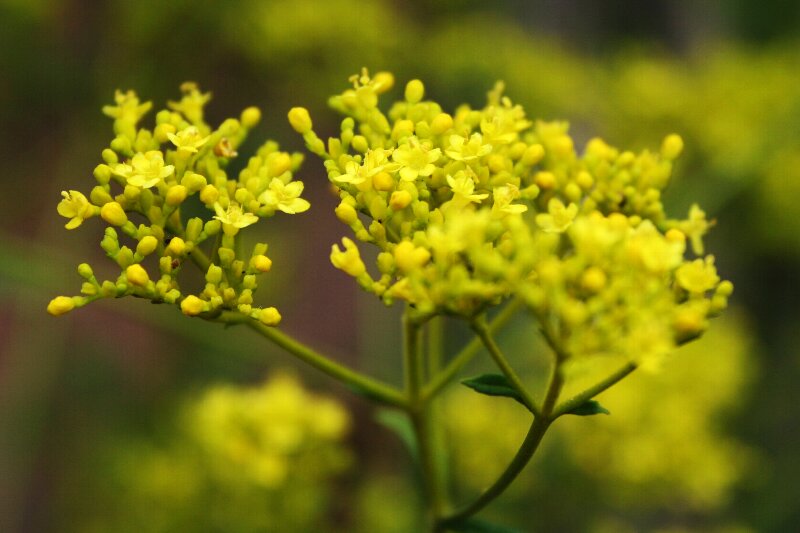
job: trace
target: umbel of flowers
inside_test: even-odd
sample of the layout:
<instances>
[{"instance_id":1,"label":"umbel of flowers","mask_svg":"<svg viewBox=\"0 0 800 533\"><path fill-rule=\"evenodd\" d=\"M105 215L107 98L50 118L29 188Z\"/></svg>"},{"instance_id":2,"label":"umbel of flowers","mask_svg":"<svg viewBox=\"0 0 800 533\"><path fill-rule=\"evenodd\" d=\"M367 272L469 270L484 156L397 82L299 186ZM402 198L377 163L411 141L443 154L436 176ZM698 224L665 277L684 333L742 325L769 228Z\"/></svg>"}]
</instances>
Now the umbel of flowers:
<instances>
[{"instance_id":1,"label":"umbel of flowers","mask_svg":"<svg viewBox=\"0 0 800 533\"><path fill-rule=\"evenodd\" d=\"M114 137L94 171L95 186L86 194L76 190L64 191L57 212L68 219L66 228L72 230L95 216L107 225L100 245L108 257L121 268L117 279L98 281L90 264L79 264L78 273L84 279L79 296L58 296L48 304L49 313L59 315L98 299L131 296L179 306L185 315L210 317L227 309L271 326L279 323L281 316L274 307L260 308L253 305L253 296L258 286L258 276L272 269L266 243L258 243L250 250L240 249L240 231L280 212L294 214L308 210L310 204L300 197L304 183L293 180L293 172L300 164L303 156L280 151L277 144L269 140L258 149L235 179L225 171L251 129L260 122L260 109L251 106L243 111L239 119L229 118L214 129L204 121L204 108L212 95L201 92L193 82L181 86L183 97L157 113L152 130L138 125L153 105L149 102L141 103L135 92L116 92L114 105L104 106L103 113L114 119ZM195 263L205 274L205 288L195 295L180 287L180 274L186 262ZM205 211L207 216L190 216Z\"/></svg>"},{"instance_id":2,"label":"umbel of flowers","mask_svg":"<svg viewBox=\"0 0 800 533\"><path fill-rule=\"evenodd\" d=\"M725 309L733 285L718 277L712 256L703 256L703 237L711 224L696 204L685 219L669 218L660 199L683 144L679 135L667 136L658 153L621 151L596 138L578 152L564 122L529 121L523 108L503 95L503 84L498 82L481 110L464 105L448 114L435 102L424 99L424 85L417 79L406 84L404 98L393 103L386 114L379 107L379 97L393 87L393 75L382 72L371 78L366 71L351 78L353 86L329 101L343 116L340 135L324 143L314 132L306 109L292 108L288 117L311 151L322 157L330 180L342 200L335 213L352 230L355 241L345 236L342 247L333 245L331 263L356 279L359 285L388 303L404 299L420 320L442 313L473 320L486 310L514 296L521 298L563 357L622 354L638 365L655 363L677 345L702 334L710 318ZM356 240L376 246L380 251L372 274L362 260Z\"/></svg>"}]
</instances>

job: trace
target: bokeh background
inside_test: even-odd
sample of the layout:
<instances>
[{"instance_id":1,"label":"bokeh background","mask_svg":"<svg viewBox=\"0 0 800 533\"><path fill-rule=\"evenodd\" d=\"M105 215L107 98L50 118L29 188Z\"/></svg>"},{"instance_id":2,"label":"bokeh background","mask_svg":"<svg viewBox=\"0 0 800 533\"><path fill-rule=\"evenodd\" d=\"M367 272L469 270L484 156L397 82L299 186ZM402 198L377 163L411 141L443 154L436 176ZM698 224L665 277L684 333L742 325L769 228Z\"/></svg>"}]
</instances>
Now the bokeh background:
<instances>
[{"instance_id":1,"label":"bokeh background","mask_svg":"<svg viewBox=\"0 0 800 533\"><path fill-rule=\"evenodd\" d=\"M319 132L336 132L337 118L325 105L361 67L394 71L400 83L415 76L425 80L429 95L450 108L463 101L480 106L495 80L505 80L508 94L535 118L569 120L579 145L597 134L624 148L658 147L665 134L679 132L687 143L666 201L675 215L697 200L718 223L708 242L722 274L737 285L731 309L702 340L678 351L659 375L635 375L602 397L613 416L560 421L519 483L485 515L530 532L793 532L800 523L800 283L800 3L794 0L665 1L609 0L435 0L233 0L222 2L127 0L0 0L0 403L0 530L12 532L303 531L418 532L418 484L408 452L389 428L393 420L247 331L227 330L183 317L175 309L132 301L103 301L56 320L43 312L51 296L78 291L77 263L102 264L99 224L66 233L55 209L61 189L88 189L102 149L112 137L110 121L98 111L118 89L133 88L157 106L178 96L179 83L192 79L215 94L207 114L214 123L256 104L266 117L253 137L277 139L285 148L303 149L284 117L292 105L309 106ZM385 310L327 263L328 248L347 230L334 218L321 164L310 157L301 172L313 209L305 216L271 220L263 230L276 266L265 291L284 316L285 328L311 344L387 380L399 379L397 310ZM450 460L463 499L483 487L502 469L524 433L526 416L511 402L477 396L454 385L442 403L453 445ZM502 334L501 342L509 353L537 342L523 318ZM448 347L457 350L466 333L451 323Z\"/></svg>"}]
</instances>

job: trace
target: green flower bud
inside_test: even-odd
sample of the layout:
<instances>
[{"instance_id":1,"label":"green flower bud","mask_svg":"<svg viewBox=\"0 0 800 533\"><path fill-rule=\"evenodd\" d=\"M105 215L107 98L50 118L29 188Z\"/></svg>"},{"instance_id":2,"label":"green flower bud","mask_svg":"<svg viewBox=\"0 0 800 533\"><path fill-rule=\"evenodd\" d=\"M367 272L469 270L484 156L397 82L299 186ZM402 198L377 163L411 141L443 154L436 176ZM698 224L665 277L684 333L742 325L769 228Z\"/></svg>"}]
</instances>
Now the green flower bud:
<instances>
[{"instance_id":1,"label":"green flower bud","mask_svg":"<svg viewBox=\"0 0 800 533\"><path fill-rule=\"evenodd\" d=\"M105 185L109 183L111 178L111 169L108 165L104 164L99 164L94 168L93 174L95 178L100 185Z\"/></svg>"},{"instance_id":2,"label":"green flower bud","mask_svg":"<svg viewBox=\"0 0 800 533\"><path fill-rule=\"evenodd\" d=\"M241 113L240 120L242 126L246 129L252 129L260 122L261 118L261 112L259 108L252 106L247 108Z\"/></svg>"},{"instance_id":3,"label":"green flower bud","mask_svg":"<svg viewBox=\"0 0 800 533\"><path fill-rule=\"evenodd\" d=\"M102 151L101 156L104 162L108 165L114 165L118 163L119 159L117 155L113 150L107 148Z\"/></svg>"},{"instance_id":4,"label":"green flower bud","mask_svg":"<svg viewBox=\"0 0 800 533\"><path fill-rule=\"evenodd\" d=\"M197 242L203 229L203 220L197 217L192 217L194 218L189 219L186 226L186 239L191 242Z\"/></svg>"}]
</instances>

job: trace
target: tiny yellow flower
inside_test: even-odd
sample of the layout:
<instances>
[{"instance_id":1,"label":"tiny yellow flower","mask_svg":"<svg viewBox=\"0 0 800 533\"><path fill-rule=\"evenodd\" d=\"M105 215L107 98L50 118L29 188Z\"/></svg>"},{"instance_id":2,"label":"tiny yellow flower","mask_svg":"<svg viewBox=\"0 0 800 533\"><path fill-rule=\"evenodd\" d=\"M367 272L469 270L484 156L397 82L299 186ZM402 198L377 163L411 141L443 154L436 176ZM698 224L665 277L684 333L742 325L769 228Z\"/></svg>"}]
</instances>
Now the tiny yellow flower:
<instances>
[{"instance_id":1,"label":"tiny yellow flower","mask_svg":"<svg viewBox=\"0 0 800 533\"><path fill-rule=\"evenodd\" d=\"M423 145L413 137L409 142L395 149L392 155L392 159L397 163L401 165L399 172L401 179L405 181L415 181L418 176L430 176L434 171L436 167L432 164L438 160L441 155L441 149L430 149Z\"/></svg>"},{"instance_id":2,"label":"tiny yellow flower","mask_svg":"<svg viewBox=\"0 0 800 533\"><path fill-rule=\"evenodd\" d=\"M115 106L103 106L102 111L106 116L134 124L152 107L152 102L146 102L141 105L137 94L133 91L122 92L118 89L115 93Z\"/></svg>"},{"instance_id":3,"label":"tiny yellow flower","mask_svg":"<svg viewBox=\"0 0 800 533\"><path fill-rule=\"evenodd\" d=\"M360 256L359 249L351 239L344 237L342 240L345 250L341 250L337 244L333 244L330 259L333 266L341 270L354 277L358 277L366 272L366 268Z\"/></svg>"},{"instance_id":4,"label":"tiny yellow flower","mask_svg":"<svg viewBox=\"0 0 800 533\"><path fill-rule=\"evenodd\" d=\"M395 164L391 164L388 160L390 151L382 149L375 149L367 152L361 165L353 161L349 161L346 165L344 174L333 178L336 182L358 185L364 183L367 179L372 177L383 171L392 172L396 171L401 165Z\"/></svg>"},{"instance_id":5,"label":"tiny yellow flower","mask_svg":"<svg viewBox=\"0 0 800 533\"><path fill-rule=\"evenodd\" d=\"M719 277L715 268L713 256L709 256L704 259L698 259L680 266L676 272L676 279L681 287L693 294L703 294L707 291L713 289L719 282Z\"/></svg>"},{"instance_id":6,"label":"tiny yellow flower","mask_svg":"<svg viewBox=\"0 0 800 533\"><path fill-rule=\"evenodd\" d=\"M91 217L94 213L94 207L90 204L85 196L80 191L70 190L69 192L62 191L63 200L58 204L57 209L58 213L62 216L71 220L65 225L65 229L74 229L81 225L83 221Z\"/></svg>"},{"instance_id":7,"label":"tiny yellow flower","mask_svg":"<svg viewBox=\"0 0 800 533\"><path fill-rule=\"evenodd\" d=\"M294 214L301 213L309 209L310 204L306 199L299 198L305 186L301 181L293 181L287 184L278 178L273 178L269 184L269 188L262 193L258 199L261 203L289 214Z\"/></svg>"},{"instance_id":8,"label":"tiny yellow flower","mask_svg":"<svg viewBox=\"0 0 800 533\"><path fill-rule=\"evenodd\" d=\"M468 140L459 135L452 135L449 140L450 144L450 148L445 150L445 153L452 159L459 161L471 161L486 155L492 151L492 146L489 144L484 144L482 135L474 132Z\"/></svg>"},{"instance_id":9,"label":"tiny yellow flower","mask_svg":"<svg viewBox=\"0 0 800 533\"><path fill-rule=\"evenodd\" d=\"M700 255L704 253L703 237L713 225L713 221L709 222L706 218L706 213L696 204L692 204L689 211L688 219L680 223L679 228L683 233L689 237L691 243L692 249L695 254Z\"/></svg>"},{"instance_id":10,"label":"tiny yellow flower","mask_svg":"<svg viewBox=\"0 0 800 533\"><path fill-rule=\"evenodd\" d=\"M558 198L552 198L548 203L548 213L541 213L536 216L536 223L544 231L548 233L563 233L572 223L578 212L578 206L572 202L567 207Z\"/></svg>"},{"instance_id":11,"label":"tiny yellow flower","mask_svg":"<svg viewBox=\"0 0 800 533\"><path fill-rule=\"evenodd\" d=\"M163 154L159 151L154 150L143 153L138 153L133 156L130 165L126 164L117 164L114 168L114 173L126 179L128 184L134 186L142 188L150 188L156 185L164 179L171 175L174 171L174 165L164 165Z\"/></svg>"},{"instance_id":12,"label":"tiny yellow flower","mask_svg":"<svg viewBox=\"0 0 800 533\"><path fill-rule=\"evenodd\" d=\"M514 215L520 214L528 210L527 205L511 203L516 199L520 197L519 189L513 185L510 184L499 187L493 189L493 198L494 202L492 208L492 212L495 217L502 217L509 214Z\"/></svg>"},{"instance_id":13,"label":"tiny yellow flower","mask_svg":"<svg viewBox=\"0 0 800 533\"><path fill-rule=\"evenodd\" d=\"M231 202L226 210L218 203L213 204L216 214L213 218L218 220L222 223L224 232L228 235L235 235L239 229L249 226L257 222L259 218L255 214L244 212L240 206L234 202Z\"/></svg>"},{"instance_id":14,"label":"tiny yellow flower","mask_svg":"<svg viewBox=\"0 0 800 533\"><path fill-rule=\"evenodd\" d=\"M196 126L189 126L175 134L171 133L167 133L168 139L180 150L191 153L195 153L209 140L210 136L202 136L202 135Z\"/></svg>"},{"instance_id":15,"label":"tiny yellow flower","mask_svg":"<svg viewBox=\"0 0 800 533\"><path fill-rule=\"evenodd\" d=\"M454 195L452 201L457 207L462 207L474 203L480 203L490 195L488 193L478 194L474 194L475 183L473 178L463 171L458 171L454 177L449 175L445 178Z\"/></svg>"}]
</instances>

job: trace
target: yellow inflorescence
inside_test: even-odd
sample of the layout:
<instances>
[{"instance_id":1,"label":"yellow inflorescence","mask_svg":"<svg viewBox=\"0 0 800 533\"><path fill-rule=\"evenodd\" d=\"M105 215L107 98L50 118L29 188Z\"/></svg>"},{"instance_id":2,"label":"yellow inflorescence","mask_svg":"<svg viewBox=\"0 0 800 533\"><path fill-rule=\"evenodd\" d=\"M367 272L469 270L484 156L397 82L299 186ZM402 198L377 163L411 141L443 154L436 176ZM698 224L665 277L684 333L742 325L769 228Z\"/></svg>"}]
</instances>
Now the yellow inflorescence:
<instances>
[{"instance_id":1,"label":"yellow inflorescence","mask_svg":"<svg viewBox=\"0 0 800 533\"><path fill-rule=\"evenodd\" d=\"M667 218L660 196L670 180L673 163L684 147L678 135L666 136L660 151L635 153L618 149L595 137L579 152L564 122L529 121L523 108L504 96L502 82L489 92L486 106L477 110L465 105L448 114L434 101L424 100L425 88L418 79L407 83L405 97L383 112L379 106L381 92L375 79L365 71L351 79L354 87L330 99L333 108L344 115L340 136L323 141L315 134L307 110L294 107L288 119L303 136L309 149L324 159L328 175L341 199L336 216L351 228L356 240L378 246L377 277L368 272L353 241L345 239L346 251L334 246L331 260L336 267L357 278L359 285L391 304L396 299L406 300L420 315L449 314L470 318L509 297L520 295L545 326L564 340L569 355L625 354L643 365L657 360L676 345L703 334L709 318L724 309L729 293L722 289L712 257L687 258L687 239L695 255L703 253L703 237L710 227L704 212L695 204L685 220Z\"/></svg>"},{"instance_id":2,"label":"yellow inflorescence","mask_svg":"<svg viewBox=\"0 0 800 533\"><path fill-rule=\"evenodd\" d=\"M253 294L257 288L257 275L270 271L272 262L266 256L267 244L256 244L251 253L242 253L237 243L240 231L279 211L290 214L301 213L310 207L302 197L303 182L293 181L293 174L303 158L299 155L280 151L276 143L269 141L260 147L236 179L229 178L226 168L251 129L259 123L262 114L255 106L244 109L239 120L230 118L214 129L204 121L204 107L210 99L210 94L201 92L193 82L182 85L183 97L156 114L154 130L139 127L139 122L152 106L149 102L141 104L135 92L116 92L115 105L103 107L103 112L114 119L115 137L102 153L103 162L93 170L97 183L88 196L76 190L64 191L57 211L68 220L67 229L77 228L87 219L99 215L108 225L100 246L121 269L117 280L97 281L88 265L81 265L79 272L84 279L82 296L55 298L47 308L52 315L60 315L99 298L129 295L178 305L184 314L211 316L223 310L236 311L268 325L277 325L281 314L273 307L261 309L253 305ZM206 286L199 294L186 294L178 280L183 264L194 261L206 274ZM181 207L194 195L209 212L206 217L182 218ZM152 255L158 259L152 266L144 267L141 262Z\"/></svg>"}]
</instances>

